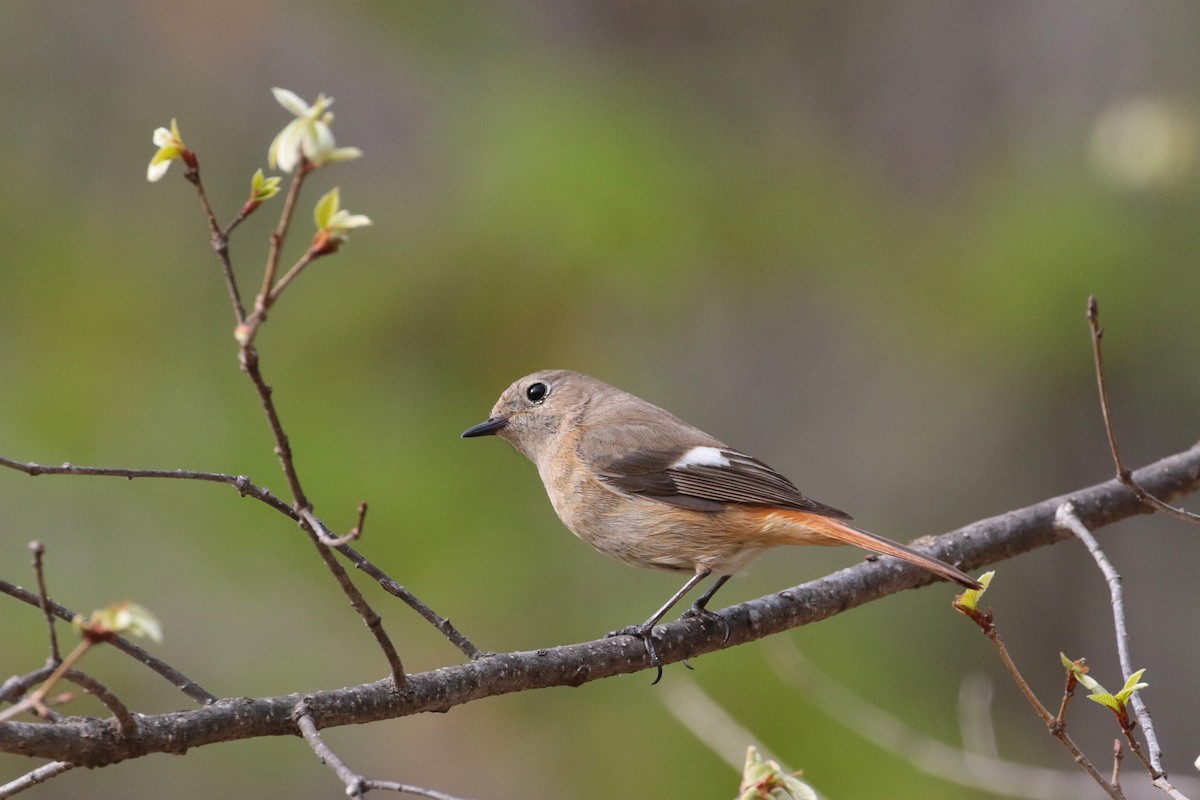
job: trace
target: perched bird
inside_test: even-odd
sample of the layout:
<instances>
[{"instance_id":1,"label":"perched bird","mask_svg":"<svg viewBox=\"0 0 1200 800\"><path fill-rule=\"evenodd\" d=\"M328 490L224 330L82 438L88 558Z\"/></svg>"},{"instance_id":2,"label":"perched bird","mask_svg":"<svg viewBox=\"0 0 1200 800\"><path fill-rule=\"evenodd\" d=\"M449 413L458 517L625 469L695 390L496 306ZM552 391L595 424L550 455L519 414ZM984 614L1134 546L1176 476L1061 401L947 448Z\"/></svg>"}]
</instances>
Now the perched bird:
<instances>
[{"instance_id":1,"label":"perched bird","mask_svg":"<svg viewBox=\"0 0 1200 800\"><path fill-rule=\"evenodd\" d=\"M609 634L640 636L661 678L661 663L651 637L652 628L686 593L710 575L718 576L715 584L690 607L689 615L721 619L705 606L724 583L764 550L781 545L852 545L901 559L969 588L981 588L977 580L937 558L847 524L849 514L805 497L791 481L754 457L741 452L645 400L586 375L568 370L543 370L519 379L503 392L486 421L463 432L463 439L493 434L508 441L535 464L559 519L576 535L601 552L634 566L692 573L686 584L645 622Z\"/></svg>"}]
</instances>

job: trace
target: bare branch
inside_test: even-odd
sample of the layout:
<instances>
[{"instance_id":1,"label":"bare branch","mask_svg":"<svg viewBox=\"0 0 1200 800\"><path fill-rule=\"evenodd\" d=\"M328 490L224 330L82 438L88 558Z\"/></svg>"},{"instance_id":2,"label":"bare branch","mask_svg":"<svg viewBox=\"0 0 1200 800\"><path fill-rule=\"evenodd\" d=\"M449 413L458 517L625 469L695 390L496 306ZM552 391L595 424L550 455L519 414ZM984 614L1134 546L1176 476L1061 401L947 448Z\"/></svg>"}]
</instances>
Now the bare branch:
<instances>
[{"instance_id":1,"label":"bare branch","mask_svg":"<svg viewBox=\"0 0 1200 800\"><path fill-rule=\"evenodd\" d=\"M220 227L199 174L198 165L186 171L185 176L196 188L210 230L211 244L220 261L224 278L234 311L236 320L239 325L245 321L245 309L233 271L229 253L229 235L245 216L240 215L224 231Z\"/></svg>"},{"instance_id":2,"label":"bare branch","mask_svg":"<svg viewBox=\"0 0 1200 800\"><path fill-rule=\"evenodd\" d=\"M1109 401L1106 385L1101 350L1101 342L1104 331L1098 324L1098 300L1093 296L1088 299L1087 318L1090 327L1093 349L1093 357L1102 414L1111 451L1113 457L1118 479L1135 492L1140 500L1155 509L1187 522L1200 525L1200 516L1186 510L1168 504L1149 493L1135 481L1129 469L1125 466L1121 457L1111 416Z\"/></svg>"},{"instance_id":3,"label":"bare branch","mask_svg":"<svg viewBox=\"0 0 1200 800\"><path fill-rule=\"evenodd\" d=\"M357 568L378 582L381 588L404 602L438 630L468 658L474 660L485 654L451 624L450 620L439 615L404 586L393 579L374 564L348 545L342 545L335 548Z\"/></svg>"},{"instance_id":4,"label":"bare branch","mask_svg":"<svg viewBox=\"0 0 1200 800\"><path fill-rule=\"evenodd\" d=\"M300 512L302 519L301 526L310 537L320 556L349 600L377 641L389 664L396 687L403 687L406 679L400 656L383 627L381 617L370 605L362 594L353 583L342 564L334 557L329 547L322 543L319 531L325 527L307 509Z\"/></svg>"},{"instance_id":5,"label":"bare branch","mask_svg":"<svg viewBox=\"0 0 1200 800\"><path fill-rule=\"evenodd\" d=\"M391 791L423 797L432 800L466 800L465 798L461 798L438 791L396 782L367 779L364 783L364 787L368 790L378 790Z\"/></svg>"},{"instance_id":6,"label":"bare branch","mask_svg":"<svg viewBox=\"0 0 1200 800\"><path fill-rule=\"evenodd\" d=\"M23 462L0 456L0 465L34 476L45 475L60 475L118 477L131 480L145 478L191 480L227 484L237 489L240 495L254 498L295 519L295 514L289 505L265 488L257 486L244 475L237 475L179 469L171 470L77 466L68 462L56 467L30 462Z\"/></svg>"},{"instance_id":7,"label":"bare branch","mask_svg":"<svg viewBox=\"0 0 1200 800\"><path fill-rule=\"evenodd\" d=\"M215 702L217 698L180 672L124 637L115 636L109 641L112 645L154 671L167 680L182 692L196 701L205 705ZM0 594L6 594L35 607L41 607L40 599L37 595L4 580L0 580ZM49 609L58 618L68 621L72 620L78 615L68 608L50 600Z\"/></svg>"},{"instance_id":8,"label":"bare branch","mask_svg":"<svg viewBox=\"0 0 1200 800\"><path fill-rule=\"evenodd\" d=\"M1119 659L1124 679L1128 679L1134 672L1129 643L1129 637L1125 619L1121 578L1094 537L1079 519L1070 503L1066 503L1057 511L1056 522L1069 530L1084 543L1104 576L1109 588L1113 613ZM1130 699L1145 736L1149 750L1149 758L1143 753L1130 728L1125 733L1132 749L1146 767L1155 786L1169 792L1174 790L1166 780L1166 774L1161 765L1162 751L1158 743L1150 714L1139 692L1134 692ZM1113 774L1118 774L1120 753L1118 748Z\"/></svg>"},{"instance_id":9,"label":"bare branch","mask_svg":"<svg viewBox=\"0 0 1200 800\"><path fill-rule=\"evenodd\" d=\"M364 793L364 777L354 772L328 747L320 736L318 729L308 709L308 697L302 697L296 705L293 716L303 737L322 763L330 767L346 786L346 794L351 797L361 797Z\"/></svg>"},{"instance_id":10,"label":"bare branch","mask_svg":"<svg viewBox=\"0 0 1200 800\"><path fill-rule=\"evenodd\" d=\"M54 665L61 661L61 655L59 650L55 625L53 616L49 608L49 599L45 581L43 560L45 548L41 542L33 541L28 545L34 556L33 561L36 582L37 582L40 606L43 611L47 625L50 652L48 660L48 664Z\"/></svg>"},{"instance_id":11,"label":"bare branch","mask_svg":"<svg viewBox=\"0 0 1200 800\"><path fill-rule=\"evenodd\" d=\"M300 514L289 504L266 489L257 485L244 475L238 475L177 469L172 470L96 467L80 467L68 463L60 466L51 466L30 462L22 462L0 456L0 465L34 476L43 475L64 475L117 477L129 479L146 478L193 480L231 485L242 495L258 500L295 521L300 521ZM348 538L335 536L323 524L318 529L328 545L334 547L360 570L378 582L384 590L403 601L432 625L469 658L477 658L482 652L453 626L449 620L439 615L410 591L348 545L336 543ZM363 517L361 516L357 527L361 528Z\"/></svg>"},{"instance_id":12,"label":"bare branch","mask_svg":"<svg viewBox=\"0 0 1200 800\"><path fill-rule=\"evenodd\" d=\"M53 778L74 768L76 765L62 761L56 761L41 766L10 782L0 786L0 800L5 800L23 791Z\"/></svg>"},{"instance_id":13,"label":"bare branch","mask_svg":"<svg viewBox=\"0 0 1200 800\"><path fill-rule=\"evenodd\" d=\"M626 636L532 651L484 655L468 663L408 676L407 684L398 692L391 678L360 686L310 694L310 711L319 729L449 709L482 698L554 686L577 686L592 681L651 668L644 646ZM100 767L154 752L177 752L208 744L270 735L293 736L297 728L291 716L299 695L279 697L223 700L202 709L139 717L140 735L134 740L121 738L99 720L73 719L54 725L18 722L0 724L0 751ZM665 663L674 663L822 620L902 590L936 582L933 575L894 559L864 562L808 583L721 610L725 624L690 617L656 628L658 652ZM1072 502L1084 523L1092 530L1147 511L1131 490L1114 480L969 525L950 533L918 543L929 553L973 569L1070 537L1054 524L1055 511L1065 502ZM1136 480L1160 497L1172 498L1200 488L1200 449L1200 445L1138 470Z\"/></svg>"},{"instance_id":14,"label":"bare branch","mask_svg":"<svg viewBox=\"0 0 1200 800\"><path fill-rule=\"evenodd\" d=\"M882 749L895 754L926 773L961 786L989 793L1038 800L1058 800L1081 795L1091 784L1079 772L1048 769L1011 762L994 756L967 752L929 737L866 700L811 664L790 639L782 638L772 643L766 651L774 671L808 701L823 711L826 715Z\"/></svg>"},{"instance_id":15,"label":"bare branch","mask_svg":"<svg viewBox=\"0 0 1200 800\"><path fill-rule=\"evenodd\" d=\"M994 622L992 611L982 612L974 608L969 608L956 601L953 606L977 624L993 646L1009 674L1027 701L1042 720L1050 734L1056 738L1068 751L1076 763L1114 800L1124 800L1120 788L1109 783L1080 749L1067 732L1063 717L1073 687L1070 676L1058 717L1052 715L1037 697L1010 655Z\"/></svg>"}]
</instances>

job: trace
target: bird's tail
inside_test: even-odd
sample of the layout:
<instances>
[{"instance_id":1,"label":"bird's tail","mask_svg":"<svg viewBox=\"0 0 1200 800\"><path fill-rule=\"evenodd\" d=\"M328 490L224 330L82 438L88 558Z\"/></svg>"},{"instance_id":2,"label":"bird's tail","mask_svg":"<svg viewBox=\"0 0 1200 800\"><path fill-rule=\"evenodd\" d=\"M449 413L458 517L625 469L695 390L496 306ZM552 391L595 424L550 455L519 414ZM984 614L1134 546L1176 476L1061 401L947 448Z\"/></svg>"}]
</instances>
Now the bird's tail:
<instances>
[{"instance_id":1,"label":"bird's tail","mask_svg":"<svg viewBox=\"0 0 1200 800\"><path fill-rule=\"evenodd\" d=\"M789 520L802 525L817 536L828 541L814 541L810 539L805 543L853 545L875 553L892 556L919 566L941 577L971 589L983 588L978 581L957 568L932 556L888 539L853 527L833 518L801 511L783 511L775 509L772 513L786 516Z\"/></svg>"}]
</instances>

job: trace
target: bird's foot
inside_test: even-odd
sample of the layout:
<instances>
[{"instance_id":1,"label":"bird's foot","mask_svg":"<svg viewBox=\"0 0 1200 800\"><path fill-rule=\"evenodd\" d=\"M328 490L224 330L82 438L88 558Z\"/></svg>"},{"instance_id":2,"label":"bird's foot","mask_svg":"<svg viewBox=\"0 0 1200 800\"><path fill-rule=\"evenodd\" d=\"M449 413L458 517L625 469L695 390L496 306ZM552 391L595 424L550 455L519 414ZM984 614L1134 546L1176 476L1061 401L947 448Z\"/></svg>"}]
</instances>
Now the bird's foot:
<instances>
[{"instance_id":1,"label":"bird's foot","mask_svg":"<svg viewBox=\"0 0 1200 800\"><path fill-rule=\"evenodd\" d=\"M651 685L655 685L661 680L663 673L663 664L653 641L653 626L641 625L633 625L617 630L609 632L605 637L632 636L641 639L645 647L650 663L656 670L656 676Z\"/></svg>"}]
</instances>

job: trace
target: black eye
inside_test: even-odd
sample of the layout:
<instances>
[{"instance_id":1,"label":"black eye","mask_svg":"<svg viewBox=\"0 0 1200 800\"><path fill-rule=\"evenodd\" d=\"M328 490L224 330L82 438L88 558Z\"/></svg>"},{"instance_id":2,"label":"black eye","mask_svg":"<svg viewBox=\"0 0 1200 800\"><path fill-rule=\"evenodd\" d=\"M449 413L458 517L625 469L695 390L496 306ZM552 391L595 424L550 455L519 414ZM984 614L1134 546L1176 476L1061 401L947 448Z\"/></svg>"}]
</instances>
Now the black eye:
<instances>
[{"instance_id":1,"label":"black eye","mask_svg":"<svg viewBox=\"0 0 1200 800\"><path fill-rule=\"evenodd\" d=\"M529 401L536 404L544 400L549 392L549 388L547 384L542 382L534 382L526 390L526 396Z\"/></svg>"}]
</instances>

